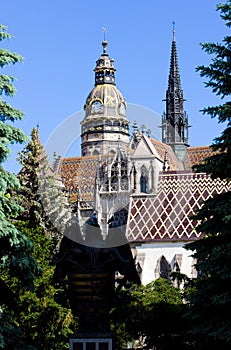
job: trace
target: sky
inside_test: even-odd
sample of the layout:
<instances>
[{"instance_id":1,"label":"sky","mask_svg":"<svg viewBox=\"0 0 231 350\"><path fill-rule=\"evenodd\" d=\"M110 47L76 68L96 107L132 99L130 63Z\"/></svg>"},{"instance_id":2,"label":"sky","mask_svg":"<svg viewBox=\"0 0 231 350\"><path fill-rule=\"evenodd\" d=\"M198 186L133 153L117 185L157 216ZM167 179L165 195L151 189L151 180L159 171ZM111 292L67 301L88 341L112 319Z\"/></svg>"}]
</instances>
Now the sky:
<instances>
[{"instance_id":1,"label":"sky","mask_svg":"<svg viewBox=\"0 0 231 350\"><path fill-rule=\"evenodd\" d=\"M173 21L175 25L177 49L182 88L184 93L185 107L191 127L189 131L189 140L190 146L210 145L215 137L219 136L224 127L199 111L205 107L220 104L221 99L204 86L205 78L201 78L195 67L199 65L208 65L212 58L201 49L200 42L217 42L221 43L228 30L220 16L220 12L216 11L217 0L167 0L163 1L147 0L86 1L72 0L9 0L1 2L0 23L8 27L8 31L14 38L0 43L1 47L21 54L24 58L24 62L8 68L0 73L11 74L17 78L16 86L17 90L16 95L9 100L13 106L25 112L24 120L16 123L29 137L32 128L39 125L40 140L46 147L51 159L54 152L62 156L80 156L80 122L84 116L83 109L86 99L94 85L94 73L95 63L102 53L103 27L107 26L108 55L115 60L116 74L116 85L123 95L128 105L127 117L132 122L137 121L138 125L145 124L147 128L152 130L153 137L160 138L160 120L165 108L164 98L166 93L169 71ZM18 153L24 146L12 147L12 156L5 166L9 171L17 172L20 168L16 160Z\"/></svg>"}]
</instances>

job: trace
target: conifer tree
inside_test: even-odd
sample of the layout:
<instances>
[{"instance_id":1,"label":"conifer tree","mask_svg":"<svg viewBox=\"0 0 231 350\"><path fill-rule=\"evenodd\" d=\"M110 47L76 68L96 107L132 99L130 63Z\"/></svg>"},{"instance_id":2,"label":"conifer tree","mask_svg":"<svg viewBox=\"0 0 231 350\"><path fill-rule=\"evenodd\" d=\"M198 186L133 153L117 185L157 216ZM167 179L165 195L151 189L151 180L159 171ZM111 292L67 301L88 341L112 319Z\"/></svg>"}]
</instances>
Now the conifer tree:
<instances>
[{"instance_id":1,"label":"conifer tree","mask_svg":"<svg viewBox=\"0 0 231 350\"><path fill-rule=\"evenodd\" d=\"M29 221L30 227L35 228L40 225L44 224L44 214L42 206L39 200L39 182L38 175L40 162L42 154L42 146L39 141L38 136L38 129L33 127L31 134L31 139L25 147L19 154L18 160L22 166L22 168L18 175L21 185L19 195L19 200L21 200L24 210L22 214L21 218Z\"/></svg>"},{"instance_id":2,"label":"conifer tree","mask_svg":"<svg viewBox=\"0 0 231 350\"><path fill-rule=\"evenodd\" d=\"M223 193L215 195L206 201L195 217L199 222L197 231L203 233L203 238L187 245L186 248L195 251L194 256L197 261L196 266L198 273L198 277L194 283L189 295L189 300L192 306L190 316L193 321L192 333L201 340L199 349L219 348L223 350L230 348L231 342L230 305L231 307L231 262L231 192L228 191ZM204 51L212 56L212 63L208 66L203 65L196 67L201 76L208 79L205 85L213 90L211 91L221 98L221 102L218 106L208 107L203 109L203 114L207 114L213 118L217 118L219 123L224 123L224 131L214 141L211 147L214 152L212 156L205 160L203 164L197 166L196 170L207 173L214 179L220 178L227 181L227 188L230 188L231 172L231 103L230 99L231 91L231 35L226 35L221 43L205 43L201 44ZM231 0L217 6L221 17L225 21L228 28L231 27Z\"/></svg>"},{"instance_id":3,"label":"conifer tree","mask_svg":"<svg viewBox=\"0 0 231 350\"><path fill-rule=\"evenodd\" d=\"M69 349L68 337L73 331L74 319L65 297L62 301L63 305L56 303L57 293L59 296L59 291L55 287L53 282L54 266L51 262L54 255L58 249L58 245L63 236L63 231L71 218L69 206L61 185L61 180L53 170L50 164L44 148L40 141L38 127L36 127L31 130L30 140L19 154L19 160L22 167L18 175L21 185L20 190L15 194L20 200L25 209L17 219L16 226L18 227L30 237L35 247L34 257L39 263L42 269L42 275L35 280L35 287L33 292L27 291L25 292L18 290L16 286L14 291L20 295L21 305L18 313L17 322L22 325L23 333L20 334L20 341L29 344L32 348L37 350L50 349Z\"/></svg>"},{"instance_id":4,"label":"conifer tree","mask_svg":"<svg viewBox=\"0 0 231 350\"><path fill-rule=\"evenodd\" d=\"M21 215L21 219L29 221L29 226L33 228L40 226L43 228L43 234L51 238L55 247L58 245L61 239L65 228L71 220L71 211L59 176L53 170L50 164L44 148L40 141L39 136L38 128L32 128L31 137L28 143L20 153L18 159L22 166L20 173L18 175L21 185L20 191L18 193L20 199L25 210Z\"/></svg>"},{"instance_id":5,"label":"conifer tree","mask_svg":"<svg viewBox=\"0 0 231 350\"><path fill-rule=\"evenodd\" d=\"M20 303L17 310L15 321L20 325L21 331L18 335L17 341L14 345L14 350L23 350L26 343L30 350L38 350L51 349L60 350L69 349L69 343L68 339L73 332L78 328L69 306L66 298L63 299L61 304L56 302L56 299L59 298L59 290L54 286L53 279L55 265L51 264L51 258L53 250L53 243L51 239L44 235L44 229L40 226L33 228L28 225L28 221L23 221L17 220L15 225L30 238L33 243L35 248L33 254L34 259L38 262L42 269L42 274L35 279L33 291L21 289L11 281L14 293L18 295L20 299Z\"/></svg>"},{"instance_id":6,"label":"conifer tree","mask_svg":"<svg viewBox=\"0 0 231 350\"><path fill-rule=\"evenodd\" d=\"M13 349L12 345L20 332L20 328L15 322L15 314L17 313L18 297L12 291L6 281L9 276L14 280L18 287L25 288L32 288L35 275L40 271L35 261L31 256L33 248L32 243L27 236L21 233L14 225L12 221L18 214L21 209L16 200L11 194L10 188L13 190L19 190L19 182L16 176L12 173L5 170L2 163L9 157L12 143L23 143L26 137L22 131L12 125L15 121L23 119L23 113L13 107L6 101L8 97L13 97L16 91L14 84L14 77L9 75L0 74L0 348L9 349ZM0 66L2 69L9 65L22 61L22 57L16 53L13 53L6 49L0 48ZM0 41L7 39L11 39L11 35L7 31L7 26L0 25Z\"/></svg>"}]
</instances>

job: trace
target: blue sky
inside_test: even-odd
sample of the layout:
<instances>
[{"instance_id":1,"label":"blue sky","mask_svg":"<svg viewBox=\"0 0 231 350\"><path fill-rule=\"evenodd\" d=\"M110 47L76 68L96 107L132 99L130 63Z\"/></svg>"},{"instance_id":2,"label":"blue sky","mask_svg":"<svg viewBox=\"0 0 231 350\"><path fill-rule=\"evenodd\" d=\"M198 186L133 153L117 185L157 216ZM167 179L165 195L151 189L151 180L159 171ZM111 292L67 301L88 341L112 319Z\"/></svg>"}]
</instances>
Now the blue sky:
<instances>
[{"instance_id":1,"label":"blue sky","mask_svg":"<svg viewBox=\"0 0 231 350\"><path fill-rule=\"evenodd\" d=\"M154 116L161 116L165 107L164 102L169 70L172 33L172 22L175 21L177 48L182 87L186 101L185 108L191 125L190 132L190 146L210 145L213 139L221 133L223 126L199 112L203 107L220 103L220 99L204 86L203 80L195 70L196 66L210 63L212 57L201 51L200 42L221 42L228 30L216 9L219 1L211 0L171 0L159 1L149 0L117 1L41 0L8 0L1 3L0 23L7 26L14 39L1 42L1 46L21 54L24 58L24 63L10 68L8 72L17 78L17 93L11 102L13 106L25 112L25 119L17 124L28 136L33 127L39 124L41 141L46 144L60 124L71 116L76 115L76 122L72 120L71 129L76 128L77 142L64 155L80 155L79 142L79 125L85 100L94 85L94 72L95 62L102 53L101 43L103 39L102 26L107 25L108 54L115 60L117 86L130 106L138 105L138 116L130 109L129 118L132 123L135 119L140 126L145 119L146 126L152 130L154 136L158 135L156 124L151 115L145 118L145 110L154 112ZM18 151L23 147L14 147L11 159L5 166L9 170L17 172L19 167L15 161ZM60 140L57 138L57 151Z\"/></svg>"}]
</instances>

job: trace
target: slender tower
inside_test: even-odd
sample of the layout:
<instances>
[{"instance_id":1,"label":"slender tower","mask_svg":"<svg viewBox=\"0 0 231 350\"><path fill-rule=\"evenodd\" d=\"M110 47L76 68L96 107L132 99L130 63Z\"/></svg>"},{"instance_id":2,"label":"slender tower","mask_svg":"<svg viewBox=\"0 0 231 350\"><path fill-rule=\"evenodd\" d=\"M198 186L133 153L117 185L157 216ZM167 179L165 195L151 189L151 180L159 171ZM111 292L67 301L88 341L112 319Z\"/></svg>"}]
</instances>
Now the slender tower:
<instances>
[{"instance_id":1,"label":"slender tower","mask_svg":"<svg viewBox=\"0 0 231 350\"><path fill-rule=\"evenodd\" d=\"M162 117L162 142L170 145L173 149L178 159L182 161L185 155L186 148L188 147L188 117L184 109L184 104L183 91L181 87L181 83L179 70L175 36L174 21L173 24L173 34L171 51L170 68L168 80L168 87L166 91L166 99L163 101L166 101L166 110Z\"/></svg>"}]
</instances>

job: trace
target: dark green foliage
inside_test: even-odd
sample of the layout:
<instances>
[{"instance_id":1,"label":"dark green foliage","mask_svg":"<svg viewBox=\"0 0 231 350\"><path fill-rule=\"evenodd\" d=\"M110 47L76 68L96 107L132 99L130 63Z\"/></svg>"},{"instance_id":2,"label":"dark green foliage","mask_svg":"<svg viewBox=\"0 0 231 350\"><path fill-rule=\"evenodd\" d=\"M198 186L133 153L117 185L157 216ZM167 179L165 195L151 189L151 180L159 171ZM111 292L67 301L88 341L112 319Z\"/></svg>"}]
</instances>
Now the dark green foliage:
<instances>
[{"instance_id":1,"label":"dark green foliage","mask_svg":"<svg viewBox=\"0 0 231 350\"><path fill-rule=\"evenodd\" d=\"M33 128L31 134L31 138L23 150L19 153L19 158L22 168L18 176L21 183L20 190L14 194L25 208L15 223L27 236L31 238L35 248L33 255L37 262L42 268L42 275L35 280L35 288L33 292L18 290L17 292L20 296L20 306L17 321L21 326L22 331L19 338L22 343L30 344L33 348L38 350L49 349L69 349L68 340L69 336L73 331L74 319L71 312L66 302L66 308L56 303L57 297L59 290L55 289L53 283L54 265L51 264L52 257L59 239L63 235L58 231L57 219L62 220L64 216L68 216L63 206L65 198L62 191L56 186L55 175L50 165L44 149L39 139L38 128Z\"/></svg>"},{"instance_id":2,"label":"dark green foliage","mask_svg":"<svg viewBox=\"0 0 231 350\"><path fill-rule=\"evenodd\" d=\"M194 251L194 256L197 260L196 266L198 273L198 278L190 284L191 289L188 295L188 299L191 305L191 310L188 315L193 321L191 332L198 339L198 349L219 348L223 350L231 347L231 324L230 320L231 302L231 194L229 190L228 192L219 194L207 200L194 218L200 221L196 231L203 233L204 238L186 245L186 249L190 249ZM225 123L225 128L222 134L214 140L212 147L215 154L209 158L202 164L196 167L196 171L201 171L211 175L213 179L218 178L227 180L227 185L230 185L231 173L231 101L229 101L231 92L231 36L226 36L223 40L221 44L209 43L202 44L202 49L209 54L213 56L211 64L207 67L203 66L196 67L201 76L207 78L206 87L210 87L215 94L221 97L224 102L218 106L205 108L202 112L209 115L213 118L217 118L219 123ZM221 18L225 20L228 27L231 27L231 0L217 6L221 14Z\"/></svg>"},{"instance_id":3,"label":"dark green foliage","mask_svg":"<svg viewBox=\"0 0 231 350\"><path fill-rule=\"evenodd\" d=\"M31 135L31 140L19 154L18 160L23 167L18 175L21 185L20 191L18 193L20 202L22 203L24 210L21 217L23 219L29 220L30 227L35 228L40 225L43 225L45 220L45 214L42 206L40 201L39 192L39 168L40 162L42 155L42 146L39 141L38 136L38 128L33 128Z\"/></svg>"},{"instance_id":4,"label":"dark green foliage","mask_svg":"<svg viewBox=\"0 0 231 350\"><path fill-rule=\"evenodd\" d=\"M54 301L54 296L57 291L54 287L52 281L54 271L54 267L51 263L51 254L53 249L53 245L50 239L44 235L41 227L35 228L30 228L27 222L18 221L15 225L31 239L35 247L33 256L42 268L42 273L35 281L34 291L28 291L21 288L11 279L12 287L19 298L20 302L17 308L17 315L15 322L19 325L20 329L17 340L14 345L14 349L23 349L24 344L29 344L32 349L43 350L47 349L52 350L56 350L69 349L69 336L73 333L75 323L70 309L62 307Z\"/></svg>"},{"instance_id":5,"label":"dark green foliage","mask_svg":"<svg viewBox=\"0 0 231 350\"><path fill-rule=\"evenodd\" d=\"M40 270L31 255L33 250L33 246L29 238L25 235L13 225L12 219L18 215L22 208L18 205L17 199L10 193L19 189L19 182L15 175L3 169L2 163L9 157L10 152L10 148L13 143L21 143L25 141L26 137L20 129L12 126L12 122L22 118L24 113L14 108L7 102L3 100L3 95L11 97L15 94L15 89L13 85L14 78L1 73L0 78L0 348L8 349L17 337L20 331L20 328L15 321L15 317L18 303L18 296L7 282L9 277L13 279L19 288L27 289L32 288L34 279ZM0 49L0 67L3 68L8 65L22 61L22 56L4 49ZM0 25L0 41L11 38L11 35L7 33L7 27Z\"/></svg>"},{"instance_id":6,"label":"dark green foliage","mask_svg":"<svg viewBox=\"0 0 231 350\"><path fill-rule=\"evenodd\" d=\"M130 292L122 290L119 296L118 302L118 306L112 310L111 316L113 325L113 329L116 335L116 342L118 350L124 348L127 341L140 340L141 343L145 343L147 348L164 349L176 348L183 349L188 349L188 342L189 335L186 339L186 321L183 316L186 310L187 306L183 303L181 291L173 286L170 282L162 278L160 278L145 286L135 286ZM121 345L121 339L125 342Z\"/></svg>"}]
</instances>

